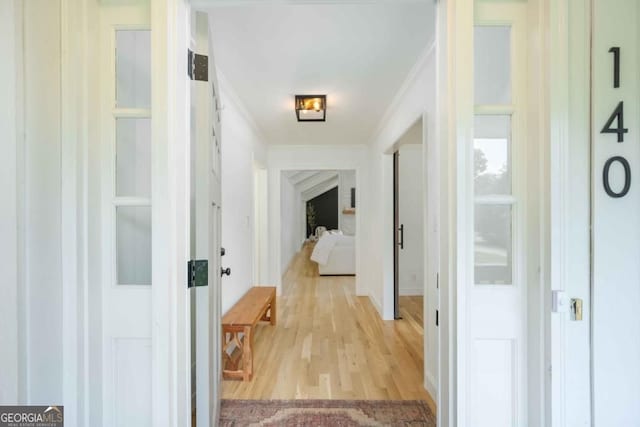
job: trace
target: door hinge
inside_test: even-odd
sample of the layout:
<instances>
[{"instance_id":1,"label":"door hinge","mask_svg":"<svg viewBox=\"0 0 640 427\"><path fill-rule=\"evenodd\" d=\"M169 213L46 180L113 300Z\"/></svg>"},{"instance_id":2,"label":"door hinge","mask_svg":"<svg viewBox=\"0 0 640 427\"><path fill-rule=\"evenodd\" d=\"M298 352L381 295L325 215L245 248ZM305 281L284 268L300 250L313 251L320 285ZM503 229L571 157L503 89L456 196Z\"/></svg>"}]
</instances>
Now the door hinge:
<instances>
[{"instance_id":1,"label":"door hinge","mask_svg":"<svg viewBox=\"0 0 640 427\"><path fill-rule=\"evenodd\" d=\"M191 80L204 81L208 81L208 56L204 55L197 54L189 49L188 52L188 75Z\"/></svg>"},{"instance_id":2,"label":"door hinge","mask_svg":"<svg viewBox=\"0 0 640 427\"><path fill-rule=\"evenodd\" d=\"M437 273L436 276L436 289L439 289L439 273Z\"/></svg>"},{"instance_id":3,"label":"door hinge","mask_svg":"<svg viewBox=\"0 0 640 427\"><path fill-rule=\"evenodd\" d=\"M203 286L208 286L208 260L189 260L188 263L187 274L188 272L187 285L188 288Z\"/></svg>"},{"instance_id":4,"label":"door hinge","mask_svg":"<svg viewBox=\"0 0 640 427\"><path fill-rule=\"evenodd\" d=\"M436 326L439 326L439 310L436 310L436 317L435 322Z\"/></svg>"}]
</instances>

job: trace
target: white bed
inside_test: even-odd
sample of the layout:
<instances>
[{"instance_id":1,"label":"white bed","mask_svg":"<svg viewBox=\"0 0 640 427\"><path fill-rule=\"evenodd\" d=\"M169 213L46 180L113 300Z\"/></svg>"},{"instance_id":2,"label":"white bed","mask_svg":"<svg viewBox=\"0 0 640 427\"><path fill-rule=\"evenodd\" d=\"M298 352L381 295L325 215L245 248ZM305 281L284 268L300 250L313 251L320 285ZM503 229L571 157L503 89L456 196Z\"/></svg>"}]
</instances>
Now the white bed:
<instances>
[{"instance_id":1,"label":"white bed","mask_svg":"<svg viewBox=\"0 0 640 427\"><path fill-rule=\"evenodd\" d=\"M318 241L310 257L312 261L318 263L319 275L355 275L355 240L354 236L350 236L325 232Z\"/></svg>"}]
</instances>

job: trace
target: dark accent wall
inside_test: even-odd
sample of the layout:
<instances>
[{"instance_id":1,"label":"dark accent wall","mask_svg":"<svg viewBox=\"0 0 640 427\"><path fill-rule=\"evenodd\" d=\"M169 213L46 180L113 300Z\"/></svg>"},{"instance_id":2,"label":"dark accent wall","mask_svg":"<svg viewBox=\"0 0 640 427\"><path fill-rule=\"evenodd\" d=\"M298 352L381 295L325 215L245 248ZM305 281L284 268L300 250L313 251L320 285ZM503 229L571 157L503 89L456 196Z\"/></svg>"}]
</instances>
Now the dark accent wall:
<instances>
[{"instance_id":1,"label":"dark accent wall","mask_svg":"<svg viewBox=\"0 0 640 427\"><path fill-rule=\"evenodd\" d=\"M339 220L338 217L338 186L308 201L306 205L308 211L309 207L313 205L316 211L316 226L324 226L328 229L338 229ZM309 226L307 221L307 236L315 232Z\"/></svg>"}]
</instances>

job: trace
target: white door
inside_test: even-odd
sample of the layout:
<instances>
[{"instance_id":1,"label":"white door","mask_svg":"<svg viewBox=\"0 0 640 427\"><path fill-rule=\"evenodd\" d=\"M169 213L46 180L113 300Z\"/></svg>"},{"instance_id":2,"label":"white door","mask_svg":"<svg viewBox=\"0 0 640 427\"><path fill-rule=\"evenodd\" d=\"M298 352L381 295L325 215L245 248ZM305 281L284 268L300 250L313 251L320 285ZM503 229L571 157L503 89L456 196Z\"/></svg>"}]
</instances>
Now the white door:
<instances>
[{"instance_id":1,"label":"white door","mask_svg":"<svg viewBox=\"0 0 640 427\"><path fill-rule=\"evenodd\" d=\"M221 204L220 157L220 105L210 38L208 17L206 13L193 12L191 23L193 47L195 69L191 89L191 118L192 150L191 157L192 175L192 253L196 259L208 260L208 286L192 288L192 336L195 340L190 348L196 353L192 359L195 363L192 379L192 390L195 394L194 405L197 426L217 426L220 407L220 394L221 368L220 364L221 344L221 308L220 304L221 266L220 259L222 255L220 221ZM208 74L203 77L199 76L200 61L208 59Z\"/></svg>"},{"instance_id":2,"label":"white door","mask_svg":"<svg viewBox=\"0 0 640 427\"><path fill-rule=\"evenodd\" d=\"M527 146L526 115L526 4L475 1L475 27L473 33L474 65L474 115L472 125L472 138L466 152L469 169L473 171L467 182L469 199L473 200L473 216L467 221L463 252L473 260L469 277L465 282L464 302L466 315L464 345L460 350L463 355L465 384L458 386L466 404L464 425L477 427L522 426L527 424L526 402L527 380L526 298L527 290L525 255L526 235L526 171L524 155Z\"/></svg>"},{"instance_id":3,"label":"white door","mask_svg":"<svg viewBox=\"0 0 640 427\"><path fill-rule=\"evenodd\" d=\"M140 4L135 6L104 6L100 8L100 33L101 83L100 100L102 203L102 290L101 294L102 326L102 406L103 426L151 426L151 292L152 286L151 171L151 40L148 5Z\"/></svg>"},{"instance_id":4,"label":"white door","mask_svg":"<svg viewBox=\"0 0 640 427\"><path fill-rule=\"evenodd\" d=\"M210 48L207 13L193 13L191 25L193 43L192 51L203 59L208 56L208 74L205 81L198 76L191 82L191 135L192 139L191 154L191 177L192 201L191 230L192 256L194 260L208 260L208 285L191 288L192 364L192 408L195 413L195 424L199 426L217 426L220 402L221 306L221 262L221 241L220 216L221 208L220 153L220 117L219 102L213 57Z\"/></svg>"},{"instance_id":5,"label":"white door","mask_svg":"<svg viewBox=\"0 0 640 427\"><path fill-rule=\"evenodd\" d=\"M640 424L640 321L637 314L640 303L640 106L640 3L636 0L594 0L593 4L592 95L592 304L593 423L597 426L631 426Z\"/></svg>"}]
</instances>

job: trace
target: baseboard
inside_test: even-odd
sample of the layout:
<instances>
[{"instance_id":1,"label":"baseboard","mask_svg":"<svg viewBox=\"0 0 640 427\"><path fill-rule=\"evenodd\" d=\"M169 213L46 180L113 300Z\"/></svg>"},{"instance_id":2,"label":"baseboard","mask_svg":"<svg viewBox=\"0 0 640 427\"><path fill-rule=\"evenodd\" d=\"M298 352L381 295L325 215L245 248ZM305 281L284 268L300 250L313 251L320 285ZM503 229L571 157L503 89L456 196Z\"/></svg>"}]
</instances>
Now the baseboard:
<instances>
[{"instance_id":1,"label":"baseboard","mask_svg":"<svg viewBox=\"0 0 640 427\"><path fill-rule=\"evenodd\" d=\"M427 371L425 374L425 381L424 386L426 390L430 395L433 400L437 405L437 384L434 377L429 373Z\"/></svg>"},{"instance_id":2,"label":"baseboard","mask_svg":"<svg viewBox=\"0 0 640 427\"><path fill-rule=\"evenodd\" d=\"M382 309L382 308L378 301L370 294L369 293L368 297L374 307L378 312L381 318L383 318Z\"/></svg>"},{"instance_id":3,"label":"baseboard","mask_svg":"<svg viewBox=\"0 0 640 427\"><path fill-rule=\"evenodd\" d=\"M423 296L424 294L424 290L421 286L417 288L404 288L399 289L399 295L402 296Z\"/></svg>"}]
</instances>

